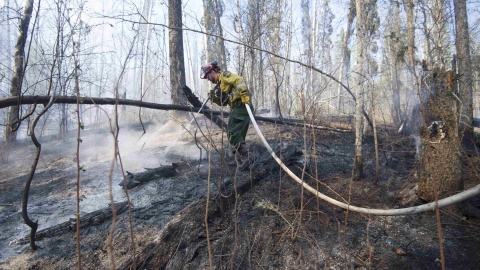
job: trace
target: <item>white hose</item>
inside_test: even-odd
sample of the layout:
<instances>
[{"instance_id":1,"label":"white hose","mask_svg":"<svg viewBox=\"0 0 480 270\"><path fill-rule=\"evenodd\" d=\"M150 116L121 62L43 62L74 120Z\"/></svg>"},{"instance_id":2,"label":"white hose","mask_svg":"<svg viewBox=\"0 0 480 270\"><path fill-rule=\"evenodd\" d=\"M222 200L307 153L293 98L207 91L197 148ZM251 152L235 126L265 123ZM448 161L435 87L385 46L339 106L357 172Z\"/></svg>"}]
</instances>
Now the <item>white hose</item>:
<instances>
[{"instance_id":1,"label":"white hose","mask_svg":"<svg viewBox=\"0 0 480 270\"><path fill-rule=\"evenodd\" d=\"M265 146L272 156L288 175L310 192L319 198L340 207L351 211L374 215L391 216L415 214L418 213L435 210L435 202L412 207L397 209L372 209L354 206L338 201L316 190L299 178L278 158L269 145L264 137L257 124L249 106L247 105L246 107L254 127L257 133ZM480 194L480 184L467 190L452 196L439 200L438 204L440 208L456 203L460 202L477 195Z\"/></svg>"}]
</instances>

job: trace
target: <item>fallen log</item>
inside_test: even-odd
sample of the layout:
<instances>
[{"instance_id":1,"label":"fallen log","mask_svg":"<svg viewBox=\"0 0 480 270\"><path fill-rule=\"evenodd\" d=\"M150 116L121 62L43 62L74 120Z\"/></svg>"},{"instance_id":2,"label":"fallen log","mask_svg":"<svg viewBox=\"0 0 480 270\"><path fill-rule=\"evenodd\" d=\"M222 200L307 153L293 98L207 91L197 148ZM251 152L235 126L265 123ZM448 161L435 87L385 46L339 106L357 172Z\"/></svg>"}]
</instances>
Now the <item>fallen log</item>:
<instances>
[{"instance_id":1,"label":"fallen log","mask_svg":"<svg viewBox=\"0 0 480 270\"><path fill-rule=\"evenodd\" d=\"M131 189L135 187L160 178L166 178L174 176L178 173L177 169L178 165L175 163L171 163L173 165L163 166L156 168L151 169L146 167L146 171L138 173L132 173L127 171L126 182L127 189ZM119 185L125 188L122 180Z\"/></svg>"},{"instance_id":2,"label":"fallen log","mask_svg":"<svg viewBox=\"0 0 480 270\"><path fill-rule=\"evenodd\" d=\"M41 240L45 238L50 238L62 235L67 233L76 231L76 226L77 218L71 218L67 221L59 224L36 232L35 237L35 241ZM88 227L99 225L108 220L112 217L111 205L106 208L82 215L80 217L80 228L82 229ZM125 212L128 208L128 202L118 202L120 203L115 203L115 207L117 215ZM10 245L14 244L18 245L22 245L30 243L30 236L28 235L14 240L10 242Z\"/></svg>"},{"instance_id":3,"label":"fallen log","mask_svg":"<svg viewBox=\"0 0 480 270\"><path fill-rule=\"evenodd\" d=\"M122 105L139 107L160 110L169 110L182 111L205 114L209 113L213 115L219 115L230 116L229 112L214 111L210 109L205 109L200 110L200 106L196 107L168 104L162 104L125 99L103 98L81 97L80 100L80 104L101 105ZM49 96L23 96L19 104L18 96L14 96L0 99L0 109L12 106L31 104L47 104L51 97ZM255 116L256 121L260 121L274 123L282 125L290 125L303 127L303 123L295 123L289 120L276 118L270 118ZM77 97L73 96L59 96L54 98L54 103L63 104L77 104ZM315 129L322 130L326 130L345 133L351 132L350 130L340 129L321 126L314 126ZM311 127L309 123L306 127Z\"/></svg>"}]
</instances>

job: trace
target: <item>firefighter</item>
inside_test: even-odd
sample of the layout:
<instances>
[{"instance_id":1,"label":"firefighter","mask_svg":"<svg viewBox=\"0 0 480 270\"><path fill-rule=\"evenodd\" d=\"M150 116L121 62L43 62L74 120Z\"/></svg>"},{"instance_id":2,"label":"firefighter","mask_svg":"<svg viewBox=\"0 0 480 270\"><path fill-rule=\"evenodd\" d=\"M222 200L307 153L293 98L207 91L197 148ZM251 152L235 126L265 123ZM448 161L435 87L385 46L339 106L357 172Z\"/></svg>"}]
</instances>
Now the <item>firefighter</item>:
<instances>
[{"instance_id":1,"label":"firefighter","mask_svg":"<svg viewBox=\"0 0 480 270\"><path fill-rule=\"evenodd\" d=\"M229 105L231 109L227 129L227 136L230 144L237 159L239 159L240 169L244 169L249 165L248 154L248 148L245 142L245 138L249 127L250 119L247 110L245 106L248 105L251 107L250 98L248 94L248 90L243 78L236 74L226 71L221 72L221 68L215 60L208 63L201 68L201 79L207 79L211 82L216 85L214 89L209 91L212 102L213 102L220 106L224 106ZM233 165L237 163L234 159L229 165Z\"/></svg>"}]
</instances>

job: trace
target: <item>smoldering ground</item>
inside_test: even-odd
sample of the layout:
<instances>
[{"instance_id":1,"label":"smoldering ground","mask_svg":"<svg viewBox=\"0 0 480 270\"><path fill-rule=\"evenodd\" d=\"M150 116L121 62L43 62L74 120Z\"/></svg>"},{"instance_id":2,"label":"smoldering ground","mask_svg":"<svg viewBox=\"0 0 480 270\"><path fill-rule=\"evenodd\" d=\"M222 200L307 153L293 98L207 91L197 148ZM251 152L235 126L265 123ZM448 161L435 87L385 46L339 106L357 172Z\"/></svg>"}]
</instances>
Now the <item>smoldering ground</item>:
<instances>
[{"instance_id":1,"label":"smoldering ground","mask_svg":"<svg viewBox=\"0 0 480 270\"><path fill-rule=\"evenodd\" d=\"M64 141L55 139L51 136L38 137L42 147L40 158L32 184L28 205L28 212L32 220L39 222L39 231L76 217L76 182L77 172L76 151L77 137L74 131ZM137 173L149 168L154 168L184 159L194 162L200 157L200 151L188 132L182 132L184 126L194 133L196 128L191 125L180 124L174 121L165 122L168 118L162 123L146 125L145 135L140 125L124 129L121 124L118 140L122 164L125 172ZM28 250L28 246L9 245L10 242L23 236L28 235L30 228L24 224L21 212L23 190L36 150L29 138L19 140L18 147L13 150L7 162L0 164L0 188L1 192L0 205L0 261L4 261L15 254ZM108 195L109 172L114 158L114 138L106 124L103 129L91 130L87 128L81 131L80 158L80 209L81 213L88 213L107 207L110 202ZM131 203L136 208L141 208L158 201L168 201L163 220L158 226L167 221L174 214L195 198L205 193L204 181L178 183L171 178L151 184L136 188L130 192ZM113 199L117 202L126 201L125 191L118 185L124 179L120 169L120 161L117 157L113 163L112 190ZM207 157L203 149L203 158ZM169 147L168 153L164 150Z\"/></svg>"}]
</instances>

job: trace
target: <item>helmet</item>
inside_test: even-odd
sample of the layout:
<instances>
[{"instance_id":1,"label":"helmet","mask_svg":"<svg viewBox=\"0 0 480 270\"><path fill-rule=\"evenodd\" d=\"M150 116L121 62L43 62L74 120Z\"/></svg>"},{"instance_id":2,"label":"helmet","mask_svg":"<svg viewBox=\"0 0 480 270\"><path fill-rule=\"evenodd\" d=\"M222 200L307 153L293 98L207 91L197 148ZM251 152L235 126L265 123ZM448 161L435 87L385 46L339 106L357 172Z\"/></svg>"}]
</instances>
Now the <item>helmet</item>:
<instances>
[{"instance_id":1,"label":"helmet","mask_svg":"<svg viewBox=\"0 0 480 270\"><path fill-rule=\"evenodd\" d=\"M219 66L217 61L215 60L214 60L204 65L206 66L201 67L201 73L200 78L202 79L206 79L209 73L213 70L217 72L221 71L220 70L220 66Z\"/></svg>"}]
</instances>

